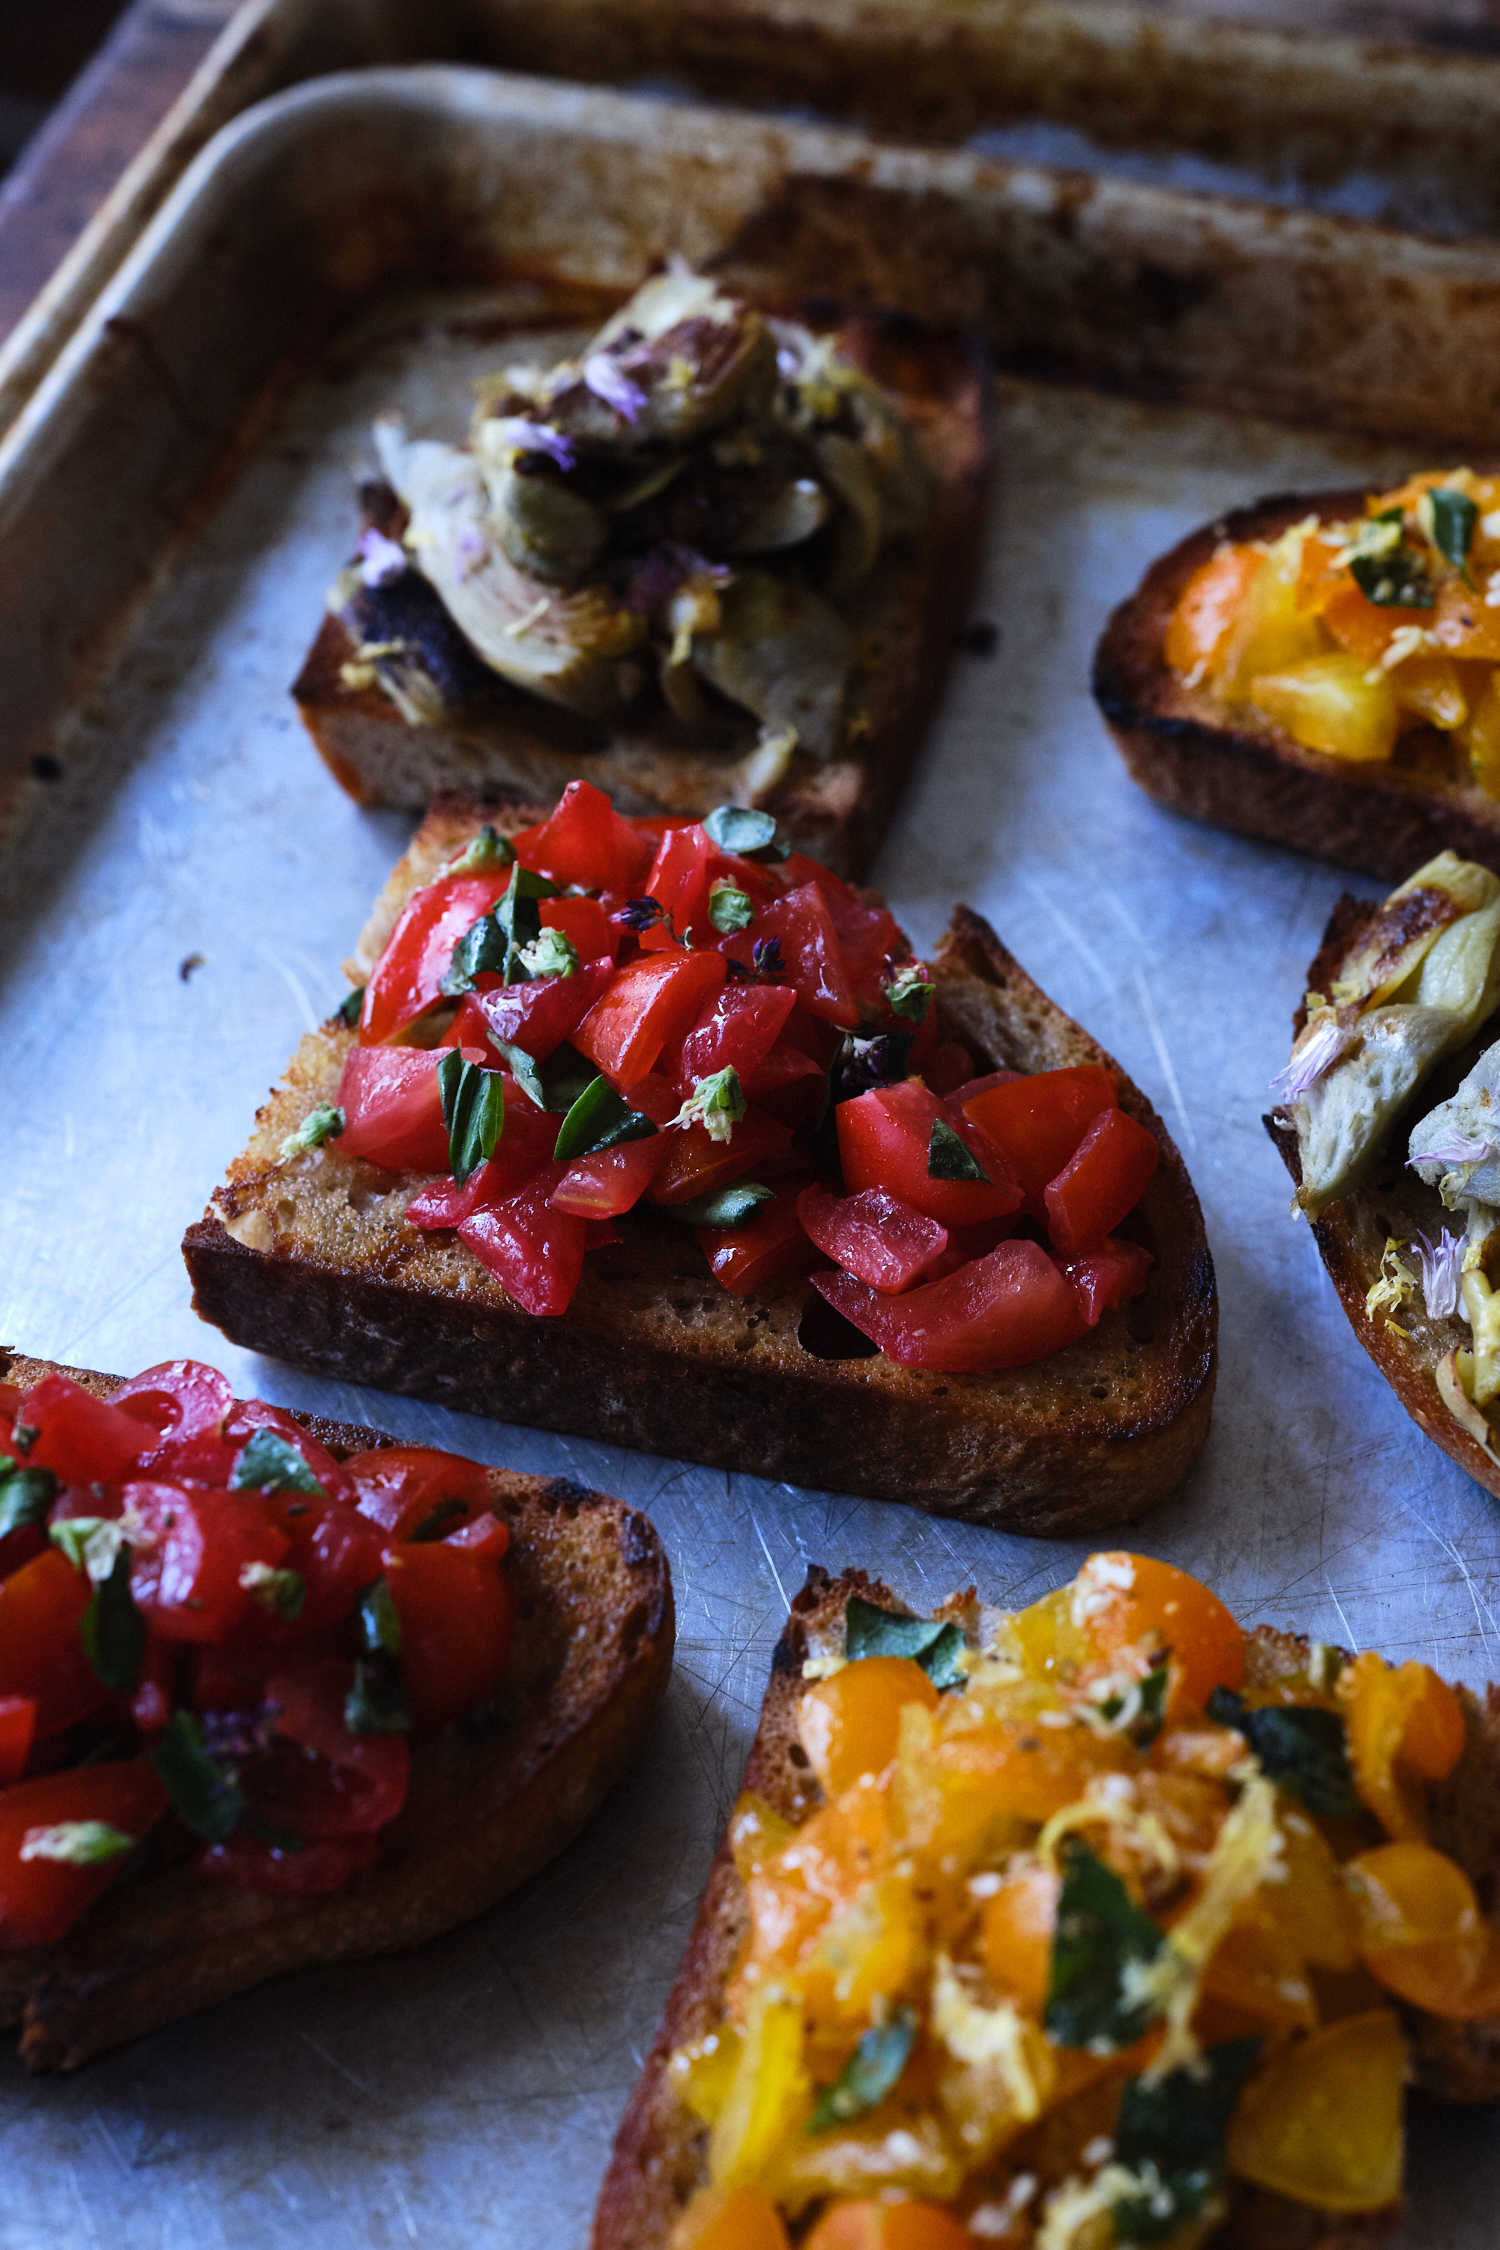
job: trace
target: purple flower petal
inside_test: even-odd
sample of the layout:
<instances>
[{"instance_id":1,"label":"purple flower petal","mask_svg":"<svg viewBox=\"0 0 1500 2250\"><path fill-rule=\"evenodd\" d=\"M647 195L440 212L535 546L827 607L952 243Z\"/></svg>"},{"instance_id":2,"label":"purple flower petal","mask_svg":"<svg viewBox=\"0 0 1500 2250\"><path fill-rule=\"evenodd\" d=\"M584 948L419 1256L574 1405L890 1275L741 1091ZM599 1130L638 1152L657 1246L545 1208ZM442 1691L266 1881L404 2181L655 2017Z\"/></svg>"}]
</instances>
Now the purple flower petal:
<instances>
[{"instance_id":1,"label":"purple flower petal","mask_svg":"<svg viewBox=\"0 0 1500 2250\"><path fill-rule=\"evenodd\" d=\"M513 416L497 418L493 428L501 443L519 452L540 452L551 458L562 471L567 472L576 465L576 453L571 441L550 424Z\"/></svg>"},{"instance_id":2,"label":"purple flower petal","mask_svg":"<svg viewBox=\"0 0 1500 2250\"><path fill-rule=\"evenodd\" d=\"M628 379L606 353L593 353L584 361L582 369L583 380L588 389L627 421L634 423L648 403L646 393Z\"/></svg>"},{"instance_id":3,"label":"purple flower petal","mask_svg":"<svg viewBox=\"0 0 1500 2250\"><path fill-rule=\"evenodd\" d=\"M383 584L404 572L406 568L406 556L400 544L390 539L373 527L367 527L358 541L356 551L360 564L360 574L363 584L372 588Z\"/></svg>"},{"instance_id":4,"label":"purple flower petal","mask_svg":"<svg viewBox=\"0 0 1500 2250\"><path fill-rule=\"evenodd\" d=\"M1452 1131L1448 1136L1408 1159L1408 1168L1427 1163L1438 1162L1451 1166L1472 1166L1492 1160L1498 1152L1494 1141L1469 1137Z\"/></svg>"},{"instance_id":5,"label":"purple flower petal","mask_svg":"<svg viewBox=\"0 0 1500 2250\"><path fill-rule=\"evenodd\" d=\"M1330 1016L1324 1019L1294 1051L1291 1060L1270 1082L1269 1090L1285 1102L1296 1102L1338 1061L1351 1041L1353 1033Z\"/></svg>"},{"instance_id":6,"label":"purple flower petal","mask_svg":"<svg viewBox=\"0 0 1500 2250\"><path fill-rule=\"evenodd\" d=\"M1421 1271L1421 1282L1426 1311L1430 1318L1450 1318L1458 1309L1464 1237L1443 1232L1434 1246L1422 1232L1415 1239L1422 1246L1418 1254Z\"/></svg>"}]
</instances>

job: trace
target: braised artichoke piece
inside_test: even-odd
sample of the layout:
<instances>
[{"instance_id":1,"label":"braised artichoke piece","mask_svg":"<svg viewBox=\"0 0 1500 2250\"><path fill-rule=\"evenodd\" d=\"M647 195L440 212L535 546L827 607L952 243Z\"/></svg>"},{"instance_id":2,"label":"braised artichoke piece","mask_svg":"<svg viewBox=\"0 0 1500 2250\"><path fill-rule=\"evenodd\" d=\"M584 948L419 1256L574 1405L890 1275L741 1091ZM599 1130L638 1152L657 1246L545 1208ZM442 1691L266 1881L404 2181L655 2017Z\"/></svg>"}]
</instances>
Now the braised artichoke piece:
<instances>
[{"instance_id":1,"label":"braised artichoke piece","mask_svg":"<svg viewBox=\"0 0 1500 2250\"><path fill-rule=\"evenodd\" d=\"M828 601L805 587L762 570L739 571L719 596L720 627L692 641L693 666L726 697L755 714L768 729L794 729L801 748L823 759L835 749L839 717L854 646L851 628Z\"/></svg>"},{"instance_id":2,"label":"braised artichoke piece","mask_svg":"<svg viewBox=\"0 0 1500 2250\"><path fill-rule=\"evenodd\" d=\"M478 425L473 449L484 471L495 534L506 556L518 569L551 583L566 585L583 576L597 559L608 536L607 517L565 481L565 471L550 454L529 444L523 435L528 425L509 419L493 419Z\"/></svg>"},{"instance_id":3,"label":"braised artichoke piece","mask_svg":"<svg viewBox=\"0 0 1500 2250\"><path fill-rule=\"evenodd\" d=\"M813 445L823 471L858 517L868 512L868 502L862 492L844 491L833 459L823 459L821 439L834 432L856 448L875 483L882 503L884 536L915 532L925 519L930 496L929 478L895 403L870 376L839 353L834 337L815 334L796 322L771 322L777 347L778 385L775 411L783 426Z\"/></svg>"},{"instance_id":4,"label":"braised artichoke piece","mask_svg":"<svg viewBox=\"0 0 1500 2250\"><path fill-rule=\"evenodd\" d=\"M518 686L585 714L600 715L628 701L642 683L639 669L622 662L644 637L647 621L600 586L549 592L515 565L500 542L483 466L473 454L435 441L407 439L399 423L388 419L376 425L376 443L386 477L410 512L405 544L472 647L497 673Z\"/></svg>"},{"instance_id":5,"label":"braised artichoke piece","mask_svg":"<svg viewBox=\"0 0 1500 2250\"><path fill-rule=\"evenodd\" d=\"M1372 1009L1356 1025L1354 1045L1339 1064L1308 1089L1294 1109L1302 1160L1302 1184L1298 1200L1311 1217L1317 1218L1328 1204L1367 1181L1377 1169L1384 1138L1400 1111L1447 1048L1454 1025L1448 1011L1405 1005Z\"/></svg>"},{"instance_id":6,"label":"braised artichoke piece","mask_svg":"<svg viewBox=\"0 0 1500 2250\"><path fill-rule=\"evenodd\" d=\"M1500 1045L1499 1041L1485 1051L1449 1099L1435 1106L1411 1131L1408 1161L1425 1183L1437 1189L1450 1210L1477 1204L1500 1205Z\"/></svg>"}]
</instances>

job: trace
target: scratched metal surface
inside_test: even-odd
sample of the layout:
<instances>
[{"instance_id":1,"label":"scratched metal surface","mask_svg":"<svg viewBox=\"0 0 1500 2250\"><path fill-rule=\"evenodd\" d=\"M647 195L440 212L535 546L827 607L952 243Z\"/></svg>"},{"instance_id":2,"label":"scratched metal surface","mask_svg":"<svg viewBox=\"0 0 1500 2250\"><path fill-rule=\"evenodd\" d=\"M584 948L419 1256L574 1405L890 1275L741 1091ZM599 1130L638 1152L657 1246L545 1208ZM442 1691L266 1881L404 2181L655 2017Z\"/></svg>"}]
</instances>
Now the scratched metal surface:
<instances>
[{"instance_id":1,"label":"scratched metal surface","mask_svg":"<svg viewBox=\"0 0 1500 2250\"><path fill-rule=\"evenodd\" d=\"M172 565L111 674L76 721L40 843L0 873L0 1049L5 1059L0 1336L31 1351L121 1371L177 1353L213 1357L241 1389L531 1469L569 1472L649 1509L673 1560L681 1618L676 1678L639 1770L575 1846L519 1897L421 1952L280 1983L139 2043L67 2081L28 2082L12 2055L0 2056L0 2247L237 2245L580 2244L614 2125L671 1977L752 1732L770 1645L808 1561L872 1565L918 1606L966 1581L1019 1604L1072 1572L1084 1551L931 1522L903 1509L761 1483L322 1384L232 1350L194 1319L177 1247L291 1046L343 990L337 966L404 835L403 821L355 811L312 756L285 693L351 527L350 477L374 411L397 400L433 428L461 420L471 378L494 357L451 328L439 307L389 300L376 327L309 376ZM1127 783L1085 692L1090 651L1108 609L1155 553L1224 504L1261 491L1394 472L1395 458L1307 433L1006 383L1000 472L978 615L999 627L993 656L958 658L945 708L876 873L918 943L933 940L957 896L984 910L1049 991L1121 1058L1179 1136L1206 1209L1223 1306L1221 1379L1212 1439L1188 1486L1134 1537L1217 1585L1241 1615L1433 1663L1477 1683L1492 1669L1500 1518L1488 1497L1423 1440L1371 1369L1330 1293L1258 1120L1297 991L1341 878L1319 865L1195 828L1156 810ZM1420 2119L1413 2138L1411 2247L1471 2250L1491 2240L1500 2155L1489 2119Z\"/></svg>"}]
</instances>

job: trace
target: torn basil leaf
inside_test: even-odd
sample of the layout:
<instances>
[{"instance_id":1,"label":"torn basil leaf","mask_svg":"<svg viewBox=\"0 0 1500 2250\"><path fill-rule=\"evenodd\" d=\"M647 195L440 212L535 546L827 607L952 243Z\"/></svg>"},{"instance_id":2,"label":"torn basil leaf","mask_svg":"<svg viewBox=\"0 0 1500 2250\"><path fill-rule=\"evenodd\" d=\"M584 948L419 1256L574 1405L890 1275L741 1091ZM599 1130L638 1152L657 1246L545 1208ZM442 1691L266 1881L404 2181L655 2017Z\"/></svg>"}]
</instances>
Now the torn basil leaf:
<instances>
[{"instance_id":1,"label":"torn basil leaf","mask_svg":"<svg viewBox=\"0 0 1500 2250\"><path fill-rule=\"evenodd\" d=\"M553 1152L554 1161L568 1162L632 1141L653 1135L658 1129L651 1119L632 1110L602 1074L596 1075L566 1111Z\"/></svg>"},{"instance_id":2,"label":"torn basil leaf","mask_svg":"<svg viewBox=\"0 0 1500 2250\"><path fill-rule=\"evenodd\" d=\"M354 1682L345 1700L345 1726L352 1735L409 1732L413 1722L401 1679L399 1661L402 1648L401 1622L386 1578L382 1578L363 1591L357 1613L362 1653L356 1662Z\"/></svg>"},{"instance_id":3,"label":"torn basil leaf","mask_svg":"<svg viewBox=\"0 0 1500 2250\"><path fill-rule=\"evenodd\" d=\"M684 1204L662 1207L662 1215L695 1226L731 1230L744 1226L763 1204L773 1199L775 1191L759 1183L742 1180Z\"/></svg>"},{"instance_id":4,"label":"torn basil leaf","mask_svg":"<svg viewBox=\"0 0 1500 2250\"><path fill-rule=\"evenodd\" d=\"M131 1550L122 1543L108 1575L97 1583L79 1625L84 1648L96 1677L108 1688L119 1693L133 1693L137 1687L147 1639L147 1625L131 1593Z\"/></svg>"},{"instance_id":5,"label":"torn basil leaf","mask_svg":"<svg viewBox=\"0 0 1500 2250\"><path fill-rule=\"evenodd\" d=\"M465 1061L457 1049L450 1049L438 1066L436 1075L449 1142L450 1167L455 1181L461 1187L479 1166L492 1156L502 1136L504 1121L504 1086L502 1073Z\"/></svg>"},{"instance_id":6,"label":"torn basil leaf","mask_svg":"<svg viewBox=\"0 0 1500 2250\"><path fill-rule=\"evenodd\" d=\"M213 1843L225 1842L238 1826L247 1805L231 1770L209 1756L204 1746L202 1730L194 1714L176 1710L149 1757L181 1821L196 1834Z\"/></svg>"},{"instance_id":7,"label":"torn basil leaf","mask_svg":"<svg viewBox=\"0 0 1500 2250\"><path fill-rule=\"evenodd\" d=\"M749 927L754 917L754 905L749 895L726 880L719 880L711 886L708 903L708 917L714 929L722 934L735 934Z\"/></svg>"},{"instance_id":8,"label":"torn basil leaf","mask_svg":"<svg viewBox=\"0 0 1500 2250\"><path fill-rule=\"evenodd\" d=\"M940 1691L963 1684L966 1674L958 1659L964 1647L963 1633L954 1621L929 1620L886 1609L853 1595L846 1607L846 1657L852 1661L875 1657L902 1657L917 1662Z\"/></svg>"},{"instance_id":9,"label":"torn basil leaf","mask_svg":"<svg viewBox=\"0 0 1500 2250\"><path fill-rule=\"evenodd\" d=\"M929 1144L928 1175L934 1179L992 1184L989 1175L951 1125L937 1117L932 1124Z\"/></svg>"},{"instance_id":10,"label":"torn basil leaf","mask_svg":"<svg viewBox=\"0 0 1500 2250\"><path fill-rule=\"evenodd\" d=\"M885 986L885 995L894 1012L919 1026L925 1019L935 994L935 984L926 980L919 965L911 963L900 968L892 981Z\"/></svg>"},{"instance_id":11,"label":"torn basil leaf","mask_svg":"<svg viewBox=\"0 0 1500 2250\"><path fill-rule=\"evenodd\" d=\"M1419 557L1403 537L1401 508L1386 511L1362 525L1349 551L1349 567L1354 580L1369 601L1379 606L1431 608L1435 601L1432 583Z\"/></svg>"},{"instance_id":12,"label":"torn basil leaf","mask_svg":"<svg viewBox=\"0 0 1500 2250\"><path fill-rule=\"evenodd\" d=\"M1163 1663L1153 1668L1139 1683L1139 1700L1135 1714L1123 1730L1139 1749L1149 1747L1161 1730L1169 1672L1167 1664ZM1126 1707L1126 1697L1114 1692L1099 1707L1102 1718L1112 1723L1120 1718Z\"/></svg>"},{"instance_id":13,"label":"torn basil leaf","mask_svg":"<svg viewBox=\"0 0 1500 2250\"><path fill-rule=\"evenodd\" d=\"M1152 2085L1140 2078L1126 2082L1114 2132L1114 2160L1150 2183L1141 2194L1122 2196L1113 2206L1115 2238L1121 2244L1146 2246L1165 2242L1222 2187L1227 2173L1226 2141L1231 2112L1263 2042L1252 2036L1206 2049L1198 2066L1174 2070Z\"/></svg>"},{"instance_id":14,"label":"torn basil leaf","mask_svg":"<svg viewBox=\"0 0 1500 2250\"><path fill-rule=\"evenodd\" d=\"M367 1588L361 1596L358 1608L358 1625L362 1650L369 1655L386 1655L398 1659L402 1652L402 1635L399 1617L387 1580L383 1577Z\"/></svg>"},{"instance_id":15,"label":"torn basil leaf","mask_svg":"<svg viewBox=\"0 0 1500 2250\"><path fill-rule=\"evenodd\" d=\"M837 2124L846 2124L875 2108L897 2084L911 2053L918 2025L917 2013L908 2006L898 2006L883 2024L872 2027L864 2033L836 2081L821 2092L806 2129L810 2132L824 2131Z\"/></svg>"},{"instance_id":16,"label":"torn basil leaf","mask_svg":"<svg viewBox=\"0 0 1500 2250\"><path fill-rule=\"evenodd\" d=\"M359 1024L365 988L359 985L350 991L338 1005L335 1014L347 1027L354 1028Z\"/></svg>"},{"instance_id":17,"label":"torn basil leaf","mask_svg":"<svg viewBox=\"0 0 1500 2250\"><path fill-rule=\"evenodd\" d=\"M1153 1962L1165 1942L1163 1931L1130 1897L1121 1878L1075 1835L1066 1836L1061 1846L1062 1880L1043 2022L1048 2035L1060 2045L1102 2054L1125 2048L1141 2036L1159 2011L1151 2001L1127 1997L1127 1970Z\"/></svg>"},{"instance_id":18,"label":"torn basil leaf","mask_svg":"<svg viewBox=\"0 0 1500 2250\"><path fill-rule=\"evenodd\" d=\"M0 1539L21 1528L43 1525L59 1489L58 1481L52 1472L43 1468L27 1469L18 1467L10 1456L0 1456Z\"/></svg>"},{"instance_id":19,"label":"torn basil leaf","mask_svg":"<svg viewBox=\"0 0 1500 2250\"><path fill-rule=\"evenodd\" d=\"M474 981L481 973L496 973L506 983L530 981L530 973L521 958L523 950L541 936L539 901L559 895L556 883L517 864L503 898L485 915L480 917L455 945L449 969L441 981L440 991L453 998L473 989Z\"/></svg>"},{"instance_id":20,"label":"torn basil leaf","mask_svg":"<svg viewBox=\"0 0 1500 2250\"><path fill-rule=\"evenodd\" d=\"M284 1162L295 1155L322 1145L327 1140L341 1136L346 1128L346 1112L341 1106L316 1105L297 1128L282 1141L278 1160Z\"/></svg>"},{"instance_id":21,"label":"torn basil leaf","mask_svg":"<svg viewBox=\"0 0 1500 2250\"><path fill-rule=\"evenodd\" d=\"M1356 1821L1363 1811L1349 1763L1345 1723L1341 1714L1315 1706L1269 1705L1251 1709L1234 1690L1219 1686L1212 1691L1205 1710L1211 1719L1242 1734L1267 1777L1315 1816Z\"/></svg>"},{"instance_id":22,"label":"torn basil leaf","mask_svg":"<svg viewBox=\"0 0 1500 2250\"><path fill-rule=\"evenodd\" d=\"M789 854L789 846L777 843L777 824L773 816L763 811L724 805L710 811L703 819L702 826L712 842L721 850L743 858L785 859Z\"/></svg>"},{"instance_id":23,"label":"torn basil leaf","mask_svg":"<svg viewBox=\"0 0 1500 2250\"><path fill-rule=\"evenodd\" d=\"M1433 543L1445 560L1462 572L1466 583L1470 583L1468 562L1479 514L1478 506L1468 495L1454 488L1439 487L1428 490L1427 499L1430 507Z\"/></svg>"},{"instance_id":24,"label":"torn basil leaf","mask_svg":"<svg viewBox=\"0 0 1500 2250\"><path fill-rule=\"evenodd\" d=\"M267 1426L255 1430L237 1458L229 1479L229 1490L298 1491L325 1498L326 1494L302 1455L293 1444Z\"/></svg>"}]
</instances>

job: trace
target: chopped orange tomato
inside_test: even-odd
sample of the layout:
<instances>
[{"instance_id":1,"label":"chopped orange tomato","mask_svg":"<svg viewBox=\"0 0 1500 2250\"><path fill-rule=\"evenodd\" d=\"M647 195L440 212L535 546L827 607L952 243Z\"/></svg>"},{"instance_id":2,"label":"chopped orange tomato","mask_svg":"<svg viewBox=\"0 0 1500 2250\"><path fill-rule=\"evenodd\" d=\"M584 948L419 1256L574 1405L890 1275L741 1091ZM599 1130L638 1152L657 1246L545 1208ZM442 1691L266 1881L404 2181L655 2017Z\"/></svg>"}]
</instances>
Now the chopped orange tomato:
<instances>
[{"instance_id":1,"label":"chopped orange tomato","mask_svg":"<svg viewBox=\"0 0 1500 2250\"><path fill-rule=\"evenodd\" d=\"M902 1706L915 1701L930 1711L938 1707L939 1693L918 1663L903 1657L873 1657L853 1663L811 1687L802 1698L799 1721L802 1744L825 1792L836 1796L865 1773L878 1772L895 1756Z\"/></svg>"},{"instance_id":2,"label":"chopped orange tomato","mask_svg":"<svg viewBox=\"0 0 1500 2250\"><path fill-rule=\"evenodd\" d=\"M673 2230L670 2250L790 2250L790 2239L784 2222L771 2198L759 2187L743 2186L727 2192L711 2189L699 2192Z\"/></svg>"},{"instance_id":3,"label":"chopped orange tomato","mask_svg":"<svg viewBox=\"0 0 1500 2250\"><path fill-rule=\"evenodd\" d=\"M1490 606L1478 593L1464 585L1461 579L1452 579L1439 590L1435 610L1426 617L1434 644L1449 655L1500 663L1500 608Z\"/></svg>"},{"instance_id":4,"label":"chopped orange tomato","mask_svg":"<svg viewBox=\"0 0 1500 2250\"><path fill-rule=\"evenodd\" d=\"M1473 780L1489 794L1500 796L1500 674L1491 672L1487 682L1471 699L1468 720L1459 735L1467 755Z\"/></svg>"},{"instance_id":5,"label":"chopped orange tomato","mask_svg":"<svg viewBox=\"0 0 1500 2250\"><path fill-rule=\"evenodd\" d=\"M1183 1705L1202 1708L1214 1686L1237 1687L1243 1677L1245 1637L1226 1607L1203 1585L1183 1571L1153 1558L1118 1551L1090 1556L1075 1582L1072 1610L1097 1654L1114 1657L1130 1653L1149 1654L1155 1645L1171 1652L1171 1681L1166 1709L1173 1717Z\"/></svg>"},{"instance_id":6,"label":"chopped orange tomato","mask_svg":"<svg viewBox=\"0 0 1500 2250\"><path fill-rule=\"evenodd\" d=\"M1251 546L1225 544L1195 573L1180 596L1168 628L1165 649L1167 662L1175 672L1202 678L1212 675L1249 591L1266 560L1263 552Z\"/></svg>"},{"instance_id":7,"label":"chopped orange tomato","mask_svg":"<svg viewBox=\"0 0 1500 2250\"><path fill-rule=\"evenodd\" d=\"M1351 2212L1382 2209L1400 2196L1402 2166L1401 2094L1405 2052L1399 2024L1391 2011L1382 2009L1341 2021L1302 2040L1277 2048L1242 2093L1229 2129L1229 2166L1235 2174L1322 2211Z\"/></svg>"},{"instance_id":8,"label":"chopped orange tomato","mask_svg":"<svg viewBox=\"0 0 1500 2250\"><path fill-rule=\"evenodd\" d=\"M1060 1883L1057 1867L1049 1860L1037 1859L1023 1865L985 1900L981 1913L981 1953L987 1973L998 1990L1012 1993L1039 2014L1047 1993Z\"/></svg>"},{"instance_id":9,"label":"chopped orange tomato","mask_svg":"<svg viewBox=\"0 0 1500 2250\"><path fill-rule=\"evenodd\" d=\"M1474 2018L1494 2011L1497 1941L1483 1920L1472 1885L1453 1861L1424 1843L1400 1840L1358 1855L1346 1870L1359 1913L1361 1954L1372 1974L1391 1991L1432 2013L1455 2018Z\"/></svg>"},{"instance_id":10,"label":"chopped orange tomato","mask_svg":"<svg viewBox=\"0 0 1500 2250\"><path fill-rule=\"evenodd\" d=\"M1321 611L1322 621L1337 644L1367 668L1378 663L1398 631L1404 628L1424 629L1433 622L1431 611L1372 603L1352 580L1345 577L1337 592L1330 597Z\"/></svg>"},{"instance_id":11,"label":"chopped orange tomato","mask_svg":"<svg viewBox=\"0 0 1500 2250\"><path fill-rule=\"evenodd\" d=\"M936 2203L912 2199L892 2202L872 2200L833 2203L824 2211L805 2240L801 2250L972 2250L971 2236L953 2214Z\"/></svg>"},{"instance_id":12,"label":"chopped orange tomato","mask_svg":"<svg viewBox=\"0 0 1500 2250\"><path fill-rule=\"evenodd\" d=\"M1358 1791L1392 1838L1425 1840L1426 1823L1420 1783L1444 1779L1461 1757L1465 1739L1464 1713L1455 1694L1425 1665L1411 1661L1394 1670L1374 1651L1365 1651L1343 1670L1337 1692L1344 1706L1351 1763Z\"/></svg>"},{"instance_id":13,"label":"chopped orange tomato","mask_svg":"<svg viewBox=\"0 0 1500 2250\"><path fill-rule=\"evenodd\" d=\"M1343 649L1314 654L1251 680L1249 690L1251 701L1304 747L1354 762L1383 762L1391 757L1399 729L1399 715L1392 683L1385 674L1368 670L1364 659Z\"/></svg>"}]
</instances>

